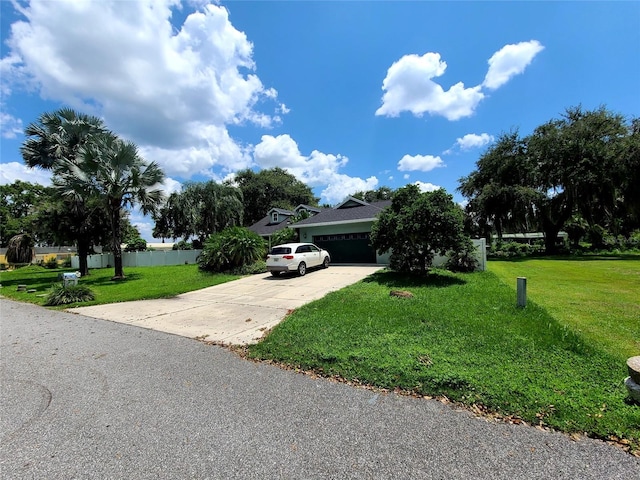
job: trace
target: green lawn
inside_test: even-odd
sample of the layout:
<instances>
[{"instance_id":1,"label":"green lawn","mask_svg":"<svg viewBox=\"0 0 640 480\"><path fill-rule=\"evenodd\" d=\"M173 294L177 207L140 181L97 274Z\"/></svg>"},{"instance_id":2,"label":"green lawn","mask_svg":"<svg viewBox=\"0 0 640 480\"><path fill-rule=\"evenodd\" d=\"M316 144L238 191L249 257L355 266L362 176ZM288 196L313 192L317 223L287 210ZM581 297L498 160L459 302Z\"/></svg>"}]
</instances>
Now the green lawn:
<instances>
[{"instance_id":1,"label":"green lawn","mask_svg":"<svg viewBox=\"0 0 640 480\"><path fill-rule=\"evenodd\" d=\"M88 286L97 296L94 301L82 303L82 306L143 299L164 298L222 283L238 278L239 276L206 273L200 272L196 264L188 265L145 267L125 267L126 280L112 281L113 269L90 269L90 275L79 279L79 283ZM1 295L17 300L44 305L45 295L52 285L59 282L57 278L59 273L70 270L52 270L37 266L28 266L17 270L0 272ZM17 292L17 284L26 284L28 289L37 289L36 293Z\"/></svg>"},{"instance_id":2,"label":"green lawn","mask_svg":"<svg viewBox=\"0 0 640 480\"><path fill-rule=\"evenodd\" d=\"M562 258L546 259L527 259L507 261L492 261L488 263L489 270L515 290L517 276L526 277L528 298L544 308L562 324L567 326L621 359L640 354L640 254L627 256Z\"/></svg>"},{"instance_id":3,"label":"green lawn","mask_svg":"<svg viewBox=\"0 0 640 480\"><path fill-rule=\"evenodd\" d=\"M248 356L285 364L329 376L338 376L351 381L389 389L400 388L421 395L439 395L507 416L516 416L534 424L542 424L568 432L584 432L600 438L620 437L630 441L636 450L640 449L640 407L630 404L623 381L627 374L622 354L578 333L531 300L526 309L517 309L514 287L503 283L494 273L454 274L438 270L425 281L412 281L390 272L380 272L359 283L329 295L297 310L274 329L264 341L249 348ZM394 289L409 290L415 297L409 299L390 297L389 292ZM609 326L616 331L617 323Z\"/></svg>"}]
</instances>

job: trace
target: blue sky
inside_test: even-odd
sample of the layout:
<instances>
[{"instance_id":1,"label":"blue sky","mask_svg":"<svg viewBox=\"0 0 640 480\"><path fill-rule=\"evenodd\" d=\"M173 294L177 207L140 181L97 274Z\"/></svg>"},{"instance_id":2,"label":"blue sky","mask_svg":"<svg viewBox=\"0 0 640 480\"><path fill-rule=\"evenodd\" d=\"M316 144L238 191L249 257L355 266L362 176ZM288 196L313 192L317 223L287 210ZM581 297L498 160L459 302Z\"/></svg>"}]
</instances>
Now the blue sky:
<instances>
[{"instance_id":1,"label":"blue sky","mask_svg":"<svg viewBox=\"0 0 640 480\"><path fill-rule=\"evenodd\" d=\"M44 112L67 106L102 117L114 132L137 143L145 160L158 162L166 172L166 193L177 190L186 180L228 179L239 169L283 167L311 186L322 203L335 204L356 191L418 183L424 190L442 187L462 201L456 190L459 178L468 174L493 138L515 127L524 135L578 103L589 109L602 105L630 117L640 115L640 2L221 2L164 0L11 2L0 1L2 35L0 101L1 139L0 184L18 179L48 184L47 172L26 170L19 153L23 128ZM149 240L151 223L134 212L132 220Z\"/></svg>"}]
</instances>

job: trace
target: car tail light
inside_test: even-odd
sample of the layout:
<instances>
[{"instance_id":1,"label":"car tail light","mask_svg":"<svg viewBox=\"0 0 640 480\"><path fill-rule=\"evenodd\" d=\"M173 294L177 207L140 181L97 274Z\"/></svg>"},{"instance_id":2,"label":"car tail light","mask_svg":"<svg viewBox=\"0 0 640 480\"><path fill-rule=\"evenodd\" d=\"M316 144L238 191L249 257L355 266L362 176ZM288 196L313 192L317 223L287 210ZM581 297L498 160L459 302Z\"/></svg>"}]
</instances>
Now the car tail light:
<instances>
[{"instance_id":1,"label":"car tail light","mask_svg":"<svg viewBox=\"0 0 640 480\"><path fill-rule=\"evenodd\" d=\"M294 258L294 256L292 255L284 255L283 258L286 259L290 260Z\"/></svg>"}]
</instances>

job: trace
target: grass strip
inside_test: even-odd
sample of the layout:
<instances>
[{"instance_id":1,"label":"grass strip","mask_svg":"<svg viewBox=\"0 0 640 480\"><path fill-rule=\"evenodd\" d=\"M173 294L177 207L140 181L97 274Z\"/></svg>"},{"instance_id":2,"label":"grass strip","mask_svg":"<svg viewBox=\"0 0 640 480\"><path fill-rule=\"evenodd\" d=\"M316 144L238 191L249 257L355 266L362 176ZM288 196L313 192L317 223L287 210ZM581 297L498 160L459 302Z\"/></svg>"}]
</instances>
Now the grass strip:
<instances>
[{"instance_id":1,"label":"grass strip","mask_svg":"<svg viewBox=\"0 0 640 480\"><path fill-rule=\"evenodd\" d=\"M64 308L80 305L85 306L135 300L172 297L179 294L215 285L239 278L238 276L222 274L213 274L199 271L196 264L185 265L142 267L126 267L125 272L126 276L124 280L112 281L113 269L91 269L89 275L79 279L78 284L89 287L95 293L95 300L78 304L68 304ZM3 296L16 300L43 305L46 301L46 295L54 284L60 283L57 274L71 270L47 269L40 266L34 265L0 273L0 281L2 285L0 292ZM21 284L26 286L27 290L35 288L36 293L18 292L16 287Z\"/></svg>"},{"instance_id":2,"label":"grass strip","mask_svg":"<svg viewBox=\"0 0 640 480\"><path fill-rule=\"evenodd\" d=\"M545 258L541 259L529 258L506 261L489 261L488 266L490 271L515 290L517 276L527 277L527 289L528 297L544 308L560 322L622 360L640 354L640 255L610 256L595 256Z\"/></svg>"},{"instance_id":3,"label":"grass strip","mask_svg":"<svg viewBox=\"0 0 640 480\"><path fill-rule=\"evenodd\" d=\"M532 302L524 309L516 308L514 291L493 274L486 272L462 275L439 271L422 281L413 280L385 271L298 309L276 328L260 343L249 348L248 355L256 359L269 360L332 376L389 389L400 388L421 395L443 396L468 405L480 405L501 415L518 417L528 422L602 438L617 437L629 442L637 449L640 444L640 408L630 403L623 382L627 372L624 362L557 321L544 309ZM409 290L414 298L391 298L390 289Z\"/></svg>"}]
</instances>

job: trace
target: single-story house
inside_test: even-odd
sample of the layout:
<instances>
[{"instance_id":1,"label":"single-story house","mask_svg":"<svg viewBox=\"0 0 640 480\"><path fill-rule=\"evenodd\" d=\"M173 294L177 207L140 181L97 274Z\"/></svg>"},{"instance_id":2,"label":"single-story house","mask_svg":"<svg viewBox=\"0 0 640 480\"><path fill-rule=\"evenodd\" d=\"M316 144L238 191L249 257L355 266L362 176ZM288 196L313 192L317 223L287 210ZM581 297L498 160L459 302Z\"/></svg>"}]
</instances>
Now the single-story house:
<instances>
[{"instance_id":1,"label":"single-story house","mask_svg":"<svg viewBox=\"0 0 640 480\"><path fill-rule=\"evenodd\" d=\"M322 211L320 208L302 204L299 204L293 211L279 208L273 208L268 211L266 216L249 227L248 228L262 237L268 242L269 247L271 247L271 236L275 233L289 226L290 220L302 211L306 211L311 216L316 215Z\"/></svg>"},{"instance_id":2,"label":"single-story house","mask_svg":"<svg viewBox=\"0 0 640 480\"><path fill-rule=\"evenodd\" d=\"M388 264L389 260L389 254L379 255L371 245L370 240L370 233L377 216L383 209L391 204L390 200L369 203L349 196L345 201L333 208L321 210L311 217L298 222L289 226L299 231L300 242L311 242L329 251L332 263Z\"/></svg>"}]
</instances>

